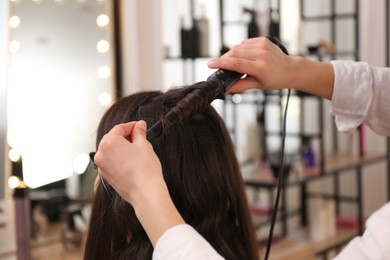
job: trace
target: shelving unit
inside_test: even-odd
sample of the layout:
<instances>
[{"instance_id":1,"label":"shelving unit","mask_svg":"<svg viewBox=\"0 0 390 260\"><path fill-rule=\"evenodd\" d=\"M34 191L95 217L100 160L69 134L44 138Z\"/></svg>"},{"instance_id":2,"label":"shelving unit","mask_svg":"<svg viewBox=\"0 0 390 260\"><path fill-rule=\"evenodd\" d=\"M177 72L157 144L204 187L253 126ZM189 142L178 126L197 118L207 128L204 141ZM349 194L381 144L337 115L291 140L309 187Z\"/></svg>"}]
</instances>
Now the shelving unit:
<instances>
[{"instance_id":1,"label":"shelving unit","mask_svg":"<svg viewBox=\"0 0 390 260\"><path fill-rule=\"evenodd\" d=\"M281 210L278 219L282 226L282 230L280 236L290 238L288 223L288 218L298 216L303 228L307 227L307 198L316 196L335 200L341 202L361 204L362 202L361 182L357 182L355 187L356 191L356 196L337 195L332 191L322 192L308 192L308 186L313 182L327 178L335 178L347 173L350 170L356 170L356 178L361 174L362 167L385 161L389 156L386 154L377 154L367 155L362 158L353 158L347 155L339 154L326 157L325 171L320 174L320 169L318 168L310 172L310 175L303 176L293 175L284 182L284 190L295 187L300 189L301 195L300 208L287 210L285 204L287 200L285 191L281 199ZM277 185L277 181L272 175L272 173L257 169L245 176L245 182L248 187L255 190L264 189L268 191L272 203L273 199L272 193ZM339 243L329 245L329 250L339 247L343 244L347 243L352 237L362 233L363 227L362 223L363 217L360 210L358 212L358 218L361 222L360 225L346 233L352 235L342 240L337 236L333 239ZM264 220L257 224L255 228L263 228L269 224L269 220ZM324 254L327 252L323 247L321 252L315 251L319 254ZM319 244L328 244L322 242Z\"/></svg>"},{"instance_id":2,"label":"shelving unit","mask_svg":"<svg viewBox=\"0 0 390 260\"><path fill-rule=\"evenodd\" d=\"M335 126L332 138L332 155L326 156L324 150L324 137L321 133L314 137L320 138L320 162L317 168L304 175L304 177L292 176L284 182L284 189L287 190L296 186L300 191L300 201L298 209L287 209L287 203L286 192L282 196L279 216L277 220L281 225L281 231L279 235L284 238L277 242L275 246L286 241L301 241L314 246L314 252L316 256L327 260L330 252L334 252L339 250L353 237L357 235L362 234L364 218L363 213L363 199L364 195L362 186L363 168L367 166L382 162L386 162L388 172L387 177L390 181L390 141L387 137L387 150L385 153L369 154L360 148L357 156L346 155L339 152L338 139L338 134ZM333 52L329 53L314 52L301 54L310 58L319 60L328 59L326 60L343 59L347 56L352 60L359 60L359 19L358 15L359 11L359 1L355 0L355 13L337 13L335 8L336 0L328 0L330 7L331 13L326 15L310 16L303 14L301 16L302 21L309 22L325 21L330 23L332 28L331 32L330 41L336 48ZM340 203L353 203L356 207L357 224L356 228L347 228L349 229L338 228L337 233L333 238L320 242L314 242L309 239L307 228L308 224L308 207L307 202L309 197L319 197L336 202L336 215L340 214ZM263 169L257 169L244 177L246 185L251 189L258 190L267 190L270 200L270 205L273 205L273 193L277 185L277 180L268 172ZM344 20L351 19L354 21L354 50L337 50L337 41L336 25L339 20ZM355 196L343 196L340 191L340 177L345 174L354 170L355 180ZM331 190L316 192L310 191L309 187L313 182L324 181L331 178L333 185ZM289 232L288 219L296 216L300 216L301 230L297 232ZM323 105L321 100L319 100L320 104L319 113L320 123L320 129L323 129ZM265 227L269 222L269 218L258 223L258 227ZM388 20L386 25L389 26L389 1L387 1L386 16ZM301 10L305 10L305 0L301 0ZM387 26L387 43L389 43L389 31ZM390 189L388 186L388 199L390 199ZM388 53L387 57L388 67L390 58ZM303 96L303 100L311 96ZM361 129L359 129L359 134L362 134ZM359 148L364 144L359 143ZM279 251L284 249L278 248Z\"/></svg>"}]
</instances>

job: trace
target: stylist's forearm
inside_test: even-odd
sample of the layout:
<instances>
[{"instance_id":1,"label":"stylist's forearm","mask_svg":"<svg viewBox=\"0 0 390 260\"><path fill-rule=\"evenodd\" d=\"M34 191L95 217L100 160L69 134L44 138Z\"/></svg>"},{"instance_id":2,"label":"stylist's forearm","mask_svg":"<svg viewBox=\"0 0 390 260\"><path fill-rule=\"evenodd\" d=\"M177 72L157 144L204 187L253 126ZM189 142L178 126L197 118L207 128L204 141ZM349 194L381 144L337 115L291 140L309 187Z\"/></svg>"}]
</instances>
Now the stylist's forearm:
<instances>
[{"instance_id":1,"label":"stylist's forearm","mask_svg":"<svg viewBox=\"0 0 390 260\"><path fill-rule=\"evenodd\" d=\"M334 71L332 63L320 62L311 60L297 56L298 57L293 57L295 63L293 77L291 81L291 88L308 93L328 99L332 98L334 82Z\"/></svg>"},{"instance_id":2,"label":"stylist's forearm","mask_svg":"<svg viewBox=\"0 0 390 260\"><path fill-rule=\"evenodd\" d=\"M169 195L168 190L165 191L159 196L152 197L150 196L143 200L142 200L134 206L135 211L137 216L145 230L153 246L155 246L159 238L163 235L165 231L177 225L183 224L185 223L183 219L177 210L171 199Z\"/></svg>"}]
</instances>

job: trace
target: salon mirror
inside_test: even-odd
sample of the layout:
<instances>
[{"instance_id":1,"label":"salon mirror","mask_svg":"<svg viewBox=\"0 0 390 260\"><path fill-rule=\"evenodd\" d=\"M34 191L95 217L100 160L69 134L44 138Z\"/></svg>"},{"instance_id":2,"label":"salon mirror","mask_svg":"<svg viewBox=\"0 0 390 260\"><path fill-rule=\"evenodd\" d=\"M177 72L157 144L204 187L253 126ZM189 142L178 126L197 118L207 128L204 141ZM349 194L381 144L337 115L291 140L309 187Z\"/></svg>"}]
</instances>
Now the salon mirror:
<instances>
[{"instance_id":1,"label":"salon mirror","mask_svg":"<svg viewBox=\"0 0 390 260\"><path fill-rule=\"evenodd\" d=\"M114 66L112 0L10 0L10 37L9 48L10 54L8 96L8 146L21 155L23 166L23 175L25 183L31 188L36 188L65 179L67 194L71 197L78 197L80 192L80 174L84 173L89 161L88 153L95 150L95 133L99 119L115 97Z\"/></svg>"}]
</instances>

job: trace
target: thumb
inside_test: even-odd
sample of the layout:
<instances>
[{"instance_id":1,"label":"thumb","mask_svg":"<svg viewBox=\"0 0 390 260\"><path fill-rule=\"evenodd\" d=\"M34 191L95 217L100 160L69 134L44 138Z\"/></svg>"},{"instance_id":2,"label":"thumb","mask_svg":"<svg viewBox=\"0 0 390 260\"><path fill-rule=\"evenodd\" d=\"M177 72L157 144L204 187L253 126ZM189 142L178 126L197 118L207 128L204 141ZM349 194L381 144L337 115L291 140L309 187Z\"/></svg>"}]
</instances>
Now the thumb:
<instances>
[{"instance_id":1,"label":"thumb","mask_svg":"<svg viewBox=\"0 0 390 260\"><path fill-rule=\"evenodd\" d=\"M235 93L240 93L244 91L252 88L253 89L257 88L258 84L259 84L253 77L249 76L246 77L237 81L236 82L228 91L228 93L232 94Z\"/></svg>"},{"instance_id":2,"label":"thumb","mask_svg":"<svg viewBox=\"0 0 390 260\"><path fill-rule=\"evenodd\" d=\"M141 120L137 122L131 135L131 139L133 142L138 140L145 139L146 137L147 124L146 123L144 120Z\"/></svg>"}]
</instances>

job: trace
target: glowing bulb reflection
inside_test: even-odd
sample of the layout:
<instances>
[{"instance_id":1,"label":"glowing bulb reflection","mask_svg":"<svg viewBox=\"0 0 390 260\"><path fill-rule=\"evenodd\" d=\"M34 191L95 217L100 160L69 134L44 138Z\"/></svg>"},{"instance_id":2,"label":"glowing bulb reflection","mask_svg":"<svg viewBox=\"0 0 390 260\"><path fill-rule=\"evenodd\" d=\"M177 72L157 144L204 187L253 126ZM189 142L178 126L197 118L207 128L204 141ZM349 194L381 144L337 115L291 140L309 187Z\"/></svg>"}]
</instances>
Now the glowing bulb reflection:
<instances>
[{"instance_id":1,"label":"glowing bulb reflection","mask_svg":"<svg viewBox=\"0 0 390 260\"><path fill-rule=\"evenodd\" d=\"M98 74L99 78L104 79L106 79L110 77L111 75L111 69L107 66L100 66L98 70Z\"/></svg>"},{"instance_id":2,"label":"glowing bulb reflection","mask_svg":"<svg viewBox=\"0 0 390 260\"><path fill-rule=\"evenodd\" d=\"M100 40L97 44L96 48L99 53L104 53L108 52L110 45L108 41L106 40Z\"/></svg>"},{"instance_id":3,"label":"glowing bulb reflection","mask_svg":"<svg viewBox=\"0 0 390 260\"><path fill-rule=\"evenodd\" d=\"M15 149L10 149L8 153L8 155L9 159L13 162L18 162L21 158L21 156L19 152Z\"/></svg>"},{"instance_id":4,"label":"glowing bulb reflection","mask_svg":"<svg viewBox=\"0 0 390 260\"><path fill-rule=\"evenodd\" d=\"M11 189L13 189L17 188L20 184L21 180L16 176L10 176L8 180L8 184Z\"/></svg>"},{"instance_id":5,"label":"glowing bulb reflection","mask_svg":"<svg viewBox=\"0 0 390 260\"><path fill-rule=\"evenodd\" d=\"M16 5L20 4L21 0L10 0L11 3Z\"/></svg>"},{"instance_id":6,"label":"glowing bulb reflection","mask_svg":"<svg viewBox=\"0 0 390 260\"><path fill-rule=\"evenodd\" d=\"M9 26L13 29L14 29L20 26L21 22L21 20L19 16L12 16L9 20Z\"/></svg>"},{"instance_id":7,"label":"glowing bulb reflection","mask_svg":"<svg viewBox=\"0 0 390 260\"><path fill-rule=\"evenodd\" d=\"M17 53L20 49L20 45L19 41L14 40L10 42L9 45L9 51L12 53Z\"/></svg>"},{"instance_id":8,"label":"glowing bulb reflection","mask_svg":"<svg viewBox=\"0 0 390 260\"><path fill-rule=\"evenodd\" d=\"M109 15L103 14L101 14L97 17L96 22L99 27L104 27L108 25L110 20L108 16Z\"/></svg>"},{"instance_id":9,"label":"glowing bulb reflection","mask_svg":"<svg viewBox=\"0 0 390 260\"><path fill-rule=\"evenodd\" d=\"M32 0L32 2L34 2L36 4L40 4L44 1L42 0Z\"/></svg>"},{"instance_id":10,"label":"glowing bulb reflection","mask_svg":"<svg viewBox=\"0 0 390 260\"><path fill-rule=\"evenodd\" d=\"M106 106L110 105L112 101L112 97L111 94L107 93L108 92L104 92L100 94L98 99L100 104L104 106Z\"/></svg>"}]
</instances>

